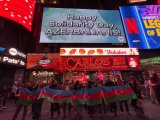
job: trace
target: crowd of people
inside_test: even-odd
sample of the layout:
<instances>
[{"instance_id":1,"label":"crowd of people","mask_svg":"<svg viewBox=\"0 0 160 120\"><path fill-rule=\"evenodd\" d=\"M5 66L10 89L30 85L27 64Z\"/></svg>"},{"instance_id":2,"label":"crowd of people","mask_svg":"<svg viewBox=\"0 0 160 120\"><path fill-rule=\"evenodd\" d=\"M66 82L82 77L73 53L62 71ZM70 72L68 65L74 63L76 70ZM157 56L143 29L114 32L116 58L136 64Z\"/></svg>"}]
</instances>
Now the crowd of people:
<instances>
[{"instance_id":1,"label":"crowd of people","mask_svg":"<svg viewBox=\"0 0 160 120\"><path fill-rule=\"evenodd\" d=\"M153 104L157 103L155 102L157 101L160 105L160 79L157 74L153 74L153 75L150 79L146 80L144 84L145 84L146 92L149 96L150 99Z\"/></svg>"},{"instance_id":2,"label":"crowd of people","mask_svg":"<svg viewBox=\"0 0 160 120\"><path fill-rule=\"evenodd\" d=\"M144 115L143 108L143 98L141 94L141 90L140 85L134 76L130 76L127 82L123 81L119 75L117 75L115 80L111 80L108 75L105 81L98 80L95 82L88 80L88 83L80 83L79 81L73 82L68 81L70 80L66 80L63 84L59 84L56 80L52 80L51 84L47 85L45 85L40 82L39 82L34 85L29 82L27 82L23 85L14 85L12 88L12 93L14 97L14 101L17 107L13 117L12 120L16 120L21 109L25 109L23 111L23 119L21 120L25 120L25 119L27 112L28 105L25 106L19 98L19 89L23 87L26 88L31 91L41 89L46 86L50 88L50 89L63 90L69 91L72 90L76 90L85 89L103 86L109 87L112 86L121 86L125 84L129 84L137 96L137 99L126 100L122 101L109 103L107 104L103 101L98 104L98 105L94 106L84 105L85 106L79 105L75 105L70 103L66 103L60 104L57 102L50 103L50 115L53 120L54 114L55 113L57 113L57 116L60 116L63 112L63 116L69 115L70 117L72 114L73 109L76 114L77 115L81 114L81 109L84 108L88 111L88 116L92 117L95 116L95 113L104 114L107 118L110 111L114 116L117 116L117 111L118 111L122 114L130 114L130 109L129 105L131 105L134 109L135 113L140 115ZM159 81L160 82L159 78L155 75L149 79L146 84L146 89L148 92L151 100L154 104L157 97L157 100L160 104L160 97L159 93L160 87ZM43 103L43 99L40 99L32 103L32 119L35 120L39 120L41 116L41 111ZM6 97L4 94L3 99L3 105L5 106ZM67 111L70 113L66 114L66 112ZM5 87L4 90L5 92Z\"/></svg>"}]
</instances>

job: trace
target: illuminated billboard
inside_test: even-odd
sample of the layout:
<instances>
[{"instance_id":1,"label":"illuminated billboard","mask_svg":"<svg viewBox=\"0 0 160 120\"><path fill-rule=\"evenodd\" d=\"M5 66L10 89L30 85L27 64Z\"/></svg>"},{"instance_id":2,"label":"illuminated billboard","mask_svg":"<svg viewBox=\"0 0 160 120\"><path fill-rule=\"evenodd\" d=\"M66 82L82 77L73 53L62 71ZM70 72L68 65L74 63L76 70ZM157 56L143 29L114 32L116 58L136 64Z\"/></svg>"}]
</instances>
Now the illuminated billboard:
<instances>
[{"instance_id":1,"label":"illuminated billboard","mask_svg":"<svg viewBox=\"0 0 160 120\"><path fill-rule=\"evenodd\" d=\"M26 28L31 31L32 26L32 22L34 11L35 4L35 0L0 0L0 16L3 17L7 18L16 22L20 24Z\"/></svg>"},{"instance_id":2,"label":"illuminated billboard","mask_svg":"<svg viewBox=\"0 0 160 120\"><path fill-rule=\"evenodd\" d=\"M141 68L139 62L139 58L136 56L61 56L61 58L60 67L61 71L82 71L86 70L89 71L106 70L140 70Z\"/></svg>"},{"instance_id":3,"label":"illuminated billboard","mask_svg":"<svg viewBox=\"0 0 160 120\"><path fill-rule=\"evenodd\" d=\"M160 39L159 41L160 33L160 5L146 5L142 6L124 6L120 7L120 10L121 14L125 29L126 35L126 36L128 40L129 47L133 48L146 49L151 49L160 48Z\"/></svg>"},{"instance_id":4,"label":"illuminated billboard","mask_svg":"<svg viewBox=\"0 0 160 120\"><path fill-rule=\"evenodd\" d=\"M29 53L28 55L27 53L27 58L26 69L49 69L60 70L60 58L59 54L53 53Z\"/></svg>"},{"instance_id":5,"label":"illuminated billboard","mask_svg":"<svg viewBox=\"0 0 160 120\"><path fill-rule=\"evenodd\" d=\"M122 56L135 55L139 55L138 49L136 48L60 48L60 56L113 56L118 55Z\"/></svg>"},{"instance_id":6,"label":"illuminated billboard","mask_svg":"<svg viewBox=\"0 0 160 120\"><path fill-rule=\"evenodd\" d=\"M40 39L40 43L126 43L126 41L125 36L119 11L117 10L100 10L80 9L75 9L55 8L49 8L45 7L43 12L43 16L41 30Z\"/></svg>"}]
</instances>

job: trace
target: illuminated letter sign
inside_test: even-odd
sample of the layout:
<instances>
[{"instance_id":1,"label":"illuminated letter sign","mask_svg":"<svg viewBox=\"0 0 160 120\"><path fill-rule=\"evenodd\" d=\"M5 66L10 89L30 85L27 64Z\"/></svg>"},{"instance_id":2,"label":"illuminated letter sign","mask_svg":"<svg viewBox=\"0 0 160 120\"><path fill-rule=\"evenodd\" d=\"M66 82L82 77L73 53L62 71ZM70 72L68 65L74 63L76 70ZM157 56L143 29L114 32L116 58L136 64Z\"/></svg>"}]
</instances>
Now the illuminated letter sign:
<instances>
[{"instance_id":1,"label":"illuminated letter sign","mask_svg":"<svg viewBox=\"0 0 160 120\"><path fill-rule=\"evenodd\" d=\"M139 33L138 28L136 22L137 21L133 18L125 18L126 26L127 26L128 34L132 34L133 33L138 34Z\"/></svg>"},{"instance_id":2,"label":"illuminated letter sign","mask_svg":"<svg viewBox=\"0 0 160 120\"><path fill-rule=\"evenodd\" d=\"M114 70L112 69L119 70L127 70L136 69L136 70L140 69L139 63L138 61L138 57L128 57L124 56L108 57L94 57L96 56L88 57L79 57L76 56L72 57L61 57L61 61L60 63L61 69L62 71L71 70L79 71L90 70L88 71L97 70ZM136 61L136 65L135 63Z\"/></svg>"},{"instance_id":3,"label":"illuminated letter sign","mask_svg":"<svg viewBox=\"0 0 160 120\"><path fill-rule=\"evenodd\" d=\"M0 62L5 63L11 64L19 66L25 66L25 61L14 57L8 56L0 56Z\"/></svg>"},{"instance_id":4,"label":"illuminated letter sign","mask_svg":"<svg viewBox=\"0 0 160 120\"><path fill-rule=\"evenodd\" d=\"M19 56L25 58L26 58L26 55L20 52L16 49L14 48L10 48L9 50L9 54L13 56Z\"/></svg>"}]
</instances>

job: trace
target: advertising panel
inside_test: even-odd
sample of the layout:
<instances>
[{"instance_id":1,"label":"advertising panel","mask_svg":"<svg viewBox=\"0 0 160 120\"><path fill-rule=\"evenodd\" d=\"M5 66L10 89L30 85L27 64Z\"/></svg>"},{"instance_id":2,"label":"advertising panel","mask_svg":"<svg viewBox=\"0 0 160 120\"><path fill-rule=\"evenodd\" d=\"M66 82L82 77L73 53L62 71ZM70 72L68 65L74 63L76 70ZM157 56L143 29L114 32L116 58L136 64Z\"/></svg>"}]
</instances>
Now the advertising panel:
<instances>
[{"instance_id":1,"label":"advertising panel","mask_svg":"<svg viewBox=\"0 0 160 120\"><path fill-rule=\"evenodd\" d=\"M151 49L160 48L160 39L159 41L160 33L160 5L145 5L143 6L124 6L120 7L120 10L123 22L125 28L126 34L128 41L129 47L133 48L146 49Z\"/></svg>"},{"instance_id":2,"label":"advertising panel","mask_svg":"<svg viewBox=\"0 0 160 120\"><path fill-rule=\"evenodd\" d=\"M36 0L0 0L0 17L4 17L14 21L20 24L26 28L31 31L32 26L32 22L34 11L35 4Z\"/></svg>"},{"instance_id":3,"label":"advertising panel","mask_svg":"<svg viewBox=\"0 0 160 120\"><path fill-rule=\"evenodd\" d=\"M59 54L53 53L37 53L33 54L27 54L27 61L26 68L29 69L49 69L60 70L60 58Z\"/></svg>"},{"instance_id":4,"label":"advertising panel","mask_svg":"<svg viewBox=\"0 0 160 120\"><path fill-rule=\"evenodd\" d=\"M139 55L138 49L136 48L60 48L60 56L108 56L123 55L123 56L130 55Z\"/></svg>"},{"instance_id":5,"label":"advertising panel","mask_svg":"<svg viewBox=\"0 0 160 120\"><path fill-rule=\"evenodd\" d=\"M126 43L126 41L125 36L119 11L117 10L100 10L80 9L75 9L55 8L46 8L48 7L44 8L43 15L41 31L40 38L40 43Z\"/></svg>"},{"instance_id":6,"label":"advertising panel","mask_svg":"<svg viewBox=\"0 0 160 120\"><path fill-rule=\"evenodd\" d=\"M77 56L71 57L73 56L64 56L62 57L61 58L61 63L60 61L61 70L64 71L73 71L71 70L80 71L89 70L89 71L106 70L139 70L140 68L139 60L137 56L128 56L130 57L124 56L103 56L99 57L93 56L88 57L86 56L80 56L82 57Z\"/></svg>"}]
</instances>

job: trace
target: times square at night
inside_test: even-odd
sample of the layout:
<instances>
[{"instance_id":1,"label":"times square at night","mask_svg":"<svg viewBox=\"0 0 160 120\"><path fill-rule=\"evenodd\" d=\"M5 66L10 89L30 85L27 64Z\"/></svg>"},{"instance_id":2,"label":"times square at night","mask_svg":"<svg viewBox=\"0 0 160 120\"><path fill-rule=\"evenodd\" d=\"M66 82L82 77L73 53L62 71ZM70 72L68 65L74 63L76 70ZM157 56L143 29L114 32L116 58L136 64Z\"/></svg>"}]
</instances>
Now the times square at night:
<instances>
[{"instance_id":1,"label":"times square at night","mask_svg":"<svg viewBox=\"0 0 160 120\"><path fill-rule=\"evenodd\" d=\"M160 51L160 1L158 0L17 0L0 0L0 91L0 119L5 120L39 120L62 119L72 120L79 119L84 120L97 119L112 120L116 119L141 120L160 120L160 102Z\"/></svg>"}]
</instances>

